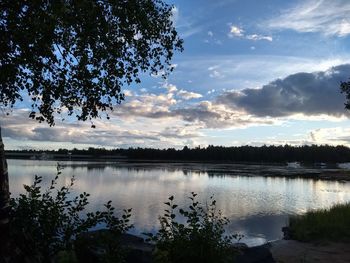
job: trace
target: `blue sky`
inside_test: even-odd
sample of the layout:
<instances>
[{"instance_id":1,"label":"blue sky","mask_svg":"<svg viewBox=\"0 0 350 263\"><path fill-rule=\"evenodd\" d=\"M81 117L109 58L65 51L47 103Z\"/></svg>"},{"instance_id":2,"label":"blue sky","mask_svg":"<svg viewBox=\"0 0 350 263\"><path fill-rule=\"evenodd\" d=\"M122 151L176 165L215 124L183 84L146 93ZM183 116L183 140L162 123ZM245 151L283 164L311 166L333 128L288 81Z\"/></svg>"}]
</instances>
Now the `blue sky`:
<instances>
[{"instance_id":1,"label":"blue sky","mask_svg":"<svg viewBox=\"0 0 350 263\"><path fill-rule=\"evenodd\" d=\"M143 76L141 84L125 87L126 101L111 114L111 120L95 120L96 129L90 129L91 124L74 121L57 122L55 127L36 123L28 119L27 109L17 107L10 116L2 116L4 140L8 149L34 148L39 149L102 147L154 147L159 148L191 146L224 145L303 144L340 144L349 145L350 135L349 113L344 110L345 96L340 94L339 83L350 78L350 0L305 0L301 1L261 0L239 0L197 1L173 0L173 19L180 35L184 40L184 53L177 53L173 61L175 70L166 81L157 76Z\"/></svg>"}]
</instances>

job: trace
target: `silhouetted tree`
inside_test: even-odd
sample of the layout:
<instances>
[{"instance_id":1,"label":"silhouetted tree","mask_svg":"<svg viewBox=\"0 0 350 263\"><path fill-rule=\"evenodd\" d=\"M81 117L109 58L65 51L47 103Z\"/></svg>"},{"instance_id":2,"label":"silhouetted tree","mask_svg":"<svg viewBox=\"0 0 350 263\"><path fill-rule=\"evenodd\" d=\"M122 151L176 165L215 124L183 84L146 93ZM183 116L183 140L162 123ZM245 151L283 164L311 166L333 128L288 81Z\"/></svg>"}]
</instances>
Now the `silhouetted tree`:
<instances>
[{"instance_id":1,"label":"silhouetted tree","mask_svg":"<svg viewBox=\"0 0 350 263\"><path fill-rule=\"evenodd\" d=\"M163 71L168 72L172 69L170 62L174 50L182 50L182 41L178 36L172 21L172 7L159 0L140 0L106 1L89 0L77 1L68 0L52 1L21 1L3 0L0 4L0 63L1 67L0 82L1 87L0 102L6 106L13 106L17 100L21 100L26 92L32 100L32 110L30 117L35 118L40 121L46 121L50 124L54 125L54 113L61 113L65 107L69 115L74 115L80 120L84 120L97 117L100 111L111 109L124 98L120 88L125 84L130 84L134 81L139 82L139 73L147 71L156 74Z\"/></svg>"},{"instance_id":2,"label":"silhouetted tree","mask_svg":"<svg viewBox=\"0 0 350 263\"><path fill-rule=\"evenodd\" d=\"M345 93L346 97L345 108L348 110L350 110L350 81L344 81L346 82L341 82L341 92L344 93Z\"/></svg>"},{"instance_id":3,"label":"silhouetted tree","mask_svg":"<svg viewBox=\"0 0 350 263\"><path fill-rule=\"evenodd\" d=\"M65 113L83 121L99 117L101 112L111 110L125 98L121 91L122 85L129 85L134 82L140 82L140 74L144 72L167 75L172 69L171 62L174 51L178 50L182 51L182 42L175 29L172 19L172 7L161 0L127 0L115 1L91 0L23 1L1 0L0 8L0 103L6 107L13 107L16 102L28 96L31 100L31 118L54 125L55 114ZM0 210L5 206L8 200L0 200ZM2 186L6 176L0 176Z\"/></svg>"},{"instance_id":4,"label":"silhouetted tree","mask_svg":"<svg viewBox=\"0 0 350 263\"><path fill-rule=\"evenodd\" d=\"M114 158L127 157L133 159L156 160L167 160L202 161L227 162L282 163L290 162L313 163L333 163L350 162L350 148L345 146L315 145L292 146L288 145L280 146L263 146L259 147L249 146L227 147L209 145L211 146L199 148L199 147L194 148L184 147L178 150L173 148L163 149L141 148L117 149L92 148L86 149L74 149L69 151L65 149L60 149L56 151L44 151L51 155L66 153L70 152L73 158L97 158L116 157ZM42 151L32 150L23 150L19 151L9 151L9 154L14 153L28 153L40 155Z\"/></svg>"}]
</instances>

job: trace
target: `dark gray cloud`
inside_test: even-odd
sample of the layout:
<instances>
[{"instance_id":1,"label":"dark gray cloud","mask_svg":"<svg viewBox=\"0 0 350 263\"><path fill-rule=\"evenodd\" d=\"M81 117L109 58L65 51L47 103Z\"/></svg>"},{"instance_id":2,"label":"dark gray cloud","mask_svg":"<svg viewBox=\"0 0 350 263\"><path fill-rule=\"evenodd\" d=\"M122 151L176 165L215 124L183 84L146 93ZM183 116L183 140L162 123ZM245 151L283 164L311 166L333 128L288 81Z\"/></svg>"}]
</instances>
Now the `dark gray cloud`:
<instances>
[{"instance_id":1,"label":"dark gray cloud","mask_svg":"<svg viewBox=\"0 0 350 263\"><path fill-rule=\"evenodd\" d=\"M245 114L241 112L223 108L218 104L213 103L208 101L204 101L200 103L191 107L183 108L175 110L174 113L185 121L191 123L195 123L195 122L203 124L203 127L208 128L216 129L220 128L235 127L242 127L254 124L254 125L258 125L273 124L273 120L265 119L251 118L253 117L246 118Z\"/></svg>"},{"instance_id":2,"label":"dark gray cloud","mask_svg":"<svg viewBox=\"0 0 350 263\"><path fill-rule=\"evenodd\" d=\"M219 119L222 117L220 113L216 112L207 105L210 103L201 102L203 103L198 104L194 106L185 108L181 108L174 110L174 114L181 117L184 120L190 122L200 121L207 122L214 119Z\"/></svg>"},{"instance_id":3,"label":"dark gray cloud","mask_svg":"<svg viewBox=\"0 0 350 263\"><path fill-rule=\"evenodd\" d=\"M260 89L245 89L238 91L234 91L226 92L217 98L217 102L224 104L232 108L243 109L249 113L262 117L263 116L280 117L300 113L307 115L316 115L325 114L335 116L347 115L347 113L344 108L345 97L340 92L340 83L350 78L350 64L335 66L324 72L306 73L299 73L291 75L283 79L278 79L264 86Z\"/></svg>"},{"instance_id":4,"label":"dark gray cloud","mask_svg":"<svg viewBox=\"0 0 350 263\"><path fill-rule=\"evenodd\" d=\"M190 130L188 131L182 127L171 126L166 128L162 131L159 134L159 136L166 138L186 139L192 139L198 137L200 137L199 136L198 132Z\"/></svg>"}]
</instances>

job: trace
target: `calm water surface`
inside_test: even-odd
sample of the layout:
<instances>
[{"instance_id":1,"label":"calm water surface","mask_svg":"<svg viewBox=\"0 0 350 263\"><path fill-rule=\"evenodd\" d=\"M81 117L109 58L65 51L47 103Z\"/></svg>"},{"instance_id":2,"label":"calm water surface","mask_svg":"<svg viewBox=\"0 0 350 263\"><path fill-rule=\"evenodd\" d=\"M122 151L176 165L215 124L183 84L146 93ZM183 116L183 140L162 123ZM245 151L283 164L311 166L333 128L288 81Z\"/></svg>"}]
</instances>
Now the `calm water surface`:
<instances>
[{"instance_id":1,"label":"calm water surface","mask_svg":"<svg viewBox=\"0 0 350 263\"><path fill-rule=\"evenodd\" d=\"M68 184L72 175L76 176L75 192L79 193L84 191L91 194L89 209L93 210L102 209L102 204L111 199L116 209L132 208L134 228L131 233L137 234L154 231L159 227L158 218L165 208L164 203L170 195L174 195L176 203L182 206L189 205L188 195L192 192L199 193L199 200L204 203L213 195L217 201L218 207L231 222L227 229L227 233L240 233L245 235L243 241L251 245L256 245L283 237L280 229L288 223L288 215L302 214L309 209L326 208L336 203L350 202L350 182L327 181L307 179L294 179L282 177L269 177L251 176L263 173L277 174L281 173L286 175L301 172L306 172L299 167L294 167L258 165L253 166L245 165L219 165L197 164L160 164L140 163L130 164L79 162L60 162L65 168L59 178L59 185ZM10 180L10 187L13 197L23 192L23 184L31 184L35 174L43 176L44 183L48 183L55 175L57 162L52 161L8 160Z\"/></svg>"}]
</instances>

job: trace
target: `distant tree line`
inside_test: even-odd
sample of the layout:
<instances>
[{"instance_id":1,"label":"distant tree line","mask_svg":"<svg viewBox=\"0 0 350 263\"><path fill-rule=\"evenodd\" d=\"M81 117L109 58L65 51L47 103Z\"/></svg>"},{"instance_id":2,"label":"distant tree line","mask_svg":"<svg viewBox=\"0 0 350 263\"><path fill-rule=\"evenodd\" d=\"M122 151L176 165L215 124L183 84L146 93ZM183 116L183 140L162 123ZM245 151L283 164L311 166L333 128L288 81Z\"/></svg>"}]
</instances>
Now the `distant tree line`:
<instances>
[{"instance_id":1,"label":"distant tree line","mask_svg":"<svg viewBox=\"0 0 350 263\"><path fill-rule=\"evenodd\" d=\"M201 161L250 162L306 162L312 163L319 162L327 162L331 163L338 162L350 162L350 148L343 146L317 145L289 146L291 145L277 146L267 146L265 145L260 147L250 146L227 147L210 145L202 149L201 147L190 148L186 146L181 149L170 148L166 149L140 148L116 149L95 148L66 150L68 149L61 149L54 151L44 151L49 154L57 154L70 156L78 155L82 156L84 155L92 157L101 158L108 156L123 156L130 159L159 160ZM22 150L20 151L7 151L10 156L12 152L20 153L31 153L36 154L43 151L29 150Z\"/></svg>"}]
</instances>

